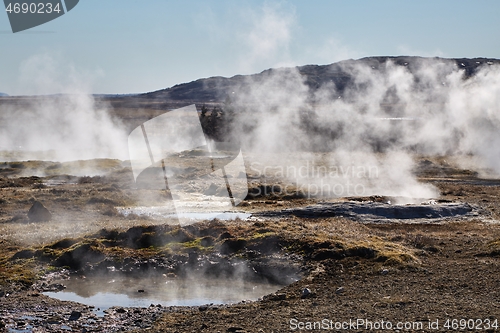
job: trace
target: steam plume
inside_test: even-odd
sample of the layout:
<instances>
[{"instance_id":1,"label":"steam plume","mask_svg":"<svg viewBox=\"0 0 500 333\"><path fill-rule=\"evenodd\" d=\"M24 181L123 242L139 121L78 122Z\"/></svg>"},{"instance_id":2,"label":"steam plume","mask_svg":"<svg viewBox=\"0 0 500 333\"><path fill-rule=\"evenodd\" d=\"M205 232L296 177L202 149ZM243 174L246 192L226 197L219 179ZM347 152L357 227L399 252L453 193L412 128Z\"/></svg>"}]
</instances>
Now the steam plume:
<instances>
[{"instance_id":1,"label":"steam plume","mask_svg":"<svg viewBox=\"0 0 500 333\"><path fill-rule=\"evenodd\" d=\"M13 150L27 152L38 152L35 158L63 161L106 157L127 159L127 135L121 122L111 117L105 105L98 105L89 91L88 74L79 72L71 66L62 68L58 66L57 56L42 54L28 59L21 68L20 83L35 94L65 93L61 95L29 97L18 98L17 103L3 106L2 119L0 127L0 150Z\"/></svg>"},{"instance_id":2,"label":"steam plume","mask_svg":"<svg viewBox=\"0 0 500 333\"><path fill-rule=\"evenodd\" d=\"M274 165L280 173L301 184L319 183L337 195L374 194L419 197L435 197L439 193L430 186L419 183L413 174L414 164L412 154L476 156L482 165L496 174L500 175L500 99L500 67L485 62L474 76L466 78L465 71L457 67L454 61L442 59L419 59L410 72L407 66L401 66L389 61L376 68L360 61L345 61L340 64L340 70L354 78L354 82L340 92L334 84L326 84L313 92L306 83L296 67L267 71L258 76L250 77L232 96L235 109L246 110L239 115L235 131L247 149L269 153L310 151L329 152L318 161L318 156L284 159L279 163L268 160L260 162L260 166ZM348 185L348 180L358 185L359 193L331 190L337 184ZM295 172L306 160L310 161L306 175ZM314 173L312 168L327 165L322 174ZM365 170L378 170L369 176ZM348 168L357 172L346 175Z\"/></svg>"}]
</instances>

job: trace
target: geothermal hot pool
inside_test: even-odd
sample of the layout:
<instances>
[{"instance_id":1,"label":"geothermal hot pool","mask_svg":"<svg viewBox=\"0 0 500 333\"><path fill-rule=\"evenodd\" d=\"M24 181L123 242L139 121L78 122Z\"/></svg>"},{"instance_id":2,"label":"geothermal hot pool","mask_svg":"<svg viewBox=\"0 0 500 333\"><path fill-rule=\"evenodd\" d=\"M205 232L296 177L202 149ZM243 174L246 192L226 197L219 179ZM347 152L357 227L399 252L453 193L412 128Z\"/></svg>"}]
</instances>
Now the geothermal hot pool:
<instances>
[{"instance_id":1,"label":"geothermal hot pool","mask_svg":"<svg viewBox=\"0 0 500 333\"><path fill-rule=\"evenodd\" d=\"M198 211L173 213L170 207L157 206L159 207L117 207L118 212L125 216L132 214L139 216L146 216L155 219L161 219L171 217L175 217L182 219L194 221L211 220L215 219L224 220L231 220L240 219L244 220L250 217L251 214L243 212L217 211L219 212L209 211Z\"/></svg>"},{"instance_id":2,"label":"geothermal hot pool","mask_svg":"<svg viewBox=\"0 0 500 333\"><path fill-rule=\"evenodd\" d=\"M166 306L196 306L208 304L226 304L235 303L245 300L254 300L281 289L284 285L273 284L262 282L253 282L231 278L186 278L182 279L176 278L170 279L162 276L150 277L121 277L94 277L82 278L72 277L67 280L53 281L65 285L66 289L56 292L44 292L45 295L61 300L72 301L94 306L98 315L104 315L103 311L113 306L128 307L148 307L152 304Z\"/></svg>"},{"instance_id":3,"label":"geothermal hot pool","mask_svg":"<svg viewBox=\"0 0 500 333\"><path fill-rule=\"evenodd\" d=\"M164 275L156 275L132 276L116 274L98 276L80 277L73 276L66 280L52 281L63 285L67 288L58 292L45 292L44 294L57 299L73 301L94 306L98 315L104 315L104 310L113 306L128 307L148 307L152 304L166 306L196 306L208 304L226 304L239 302L245 300L254 300L277 291L289 283L298 280L290 275L280 284L273 284L259 280L230 277L226 278L202 277L181 277L170 278ZM304 207L255 213L251 215L261 219L292 215L307 218L342 216L364 223L381 223L393 221L400 223L430 223L443 222L460 218L473 218L484 217L483 212L473 205L457 202L433 202L410 204L396 204L373 202L326 202ZM250 214L238 212L223 213L219 212L192 212L183 218L204 219L215 218L214 214L221 219L248 218ZM132 214L145 215L155 218L165 217L167 212L164 208L150 207L121 208L122 215Z\"/></svg>"}]
</instances>

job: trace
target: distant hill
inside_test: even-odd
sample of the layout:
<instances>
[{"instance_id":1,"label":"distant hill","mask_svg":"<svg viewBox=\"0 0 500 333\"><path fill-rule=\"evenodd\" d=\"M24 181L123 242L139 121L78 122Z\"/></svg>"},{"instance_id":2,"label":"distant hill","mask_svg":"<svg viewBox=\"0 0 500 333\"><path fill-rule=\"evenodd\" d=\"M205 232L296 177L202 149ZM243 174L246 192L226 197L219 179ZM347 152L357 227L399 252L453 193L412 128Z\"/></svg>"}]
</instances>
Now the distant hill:
<instances>
[{"instance_id":1,"label":"distant hill","mask_svg":"<svg viewBox=\"0 0 500 333\"><path fill-rule=\"evenodd\" d=\"M389 59L399 66L406 66L410 72L426 61L454 61L458 68L462 68L465 72L466 76L473 76L480 66L495 64L500 64L500 59L476 58L456 58L452 59L442 58L429 58L406 56L388 57L390 56L382 56L378 57L368 57L356 60L347 60L327 65L307 65L297 67L298 71L305 76L305 81L312 92L321 86L326 83L334 83L340 95L353 81L353 77L342 69L346 65L360 63L365 64L376 69L381 68ZM191 82L176 85L169 88L136 96L140 98L154 99L158 101L204 103L223 103L231 89L244 83L247 76L237 75L229 78L219 76L201 79ZM256 79L266 76L270 72L278 69L268 69L258 74L248 75Z\"/></svg>"},{"instance_id":2,"label":"distant hill","mask_svg":"<svg viewBox=\"0 0 500 333\"><path fill-rule=\"evenodd\" d=\"M0 97L9 96L8 94L0 92Z\"/></svg>"}]
</instances>

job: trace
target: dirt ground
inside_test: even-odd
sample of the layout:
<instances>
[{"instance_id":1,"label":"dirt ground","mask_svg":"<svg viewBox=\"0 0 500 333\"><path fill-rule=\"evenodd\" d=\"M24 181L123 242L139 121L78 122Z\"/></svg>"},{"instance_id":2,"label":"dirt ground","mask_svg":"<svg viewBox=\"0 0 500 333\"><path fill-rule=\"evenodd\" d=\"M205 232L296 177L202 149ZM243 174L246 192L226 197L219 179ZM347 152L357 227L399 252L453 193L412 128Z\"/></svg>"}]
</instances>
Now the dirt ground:
<instances>
[{"instance_id":1,"label":"dirt ground","mask_svg":"<svg viewBox=\"0 0 500 333\"><path fill-rule=\"evenodd\" d=\"M268 196L254 195L255 189L266 185L250 175L250 194L238 210L256 214L248 220L220 221L205 221L180 228L167 218L160 220L132 214L125 218L115 207L132 207L148 202L153 205L169 196L160 189L136 188L131 180L130 166L125 162L113 160L88 161L70 164L34 161L13 163L0 163L0 328L7 332L117 332L121 331L152 332L227 332L386 331L412 332L455 331L499 331L500 309L500 230L499 217L500 180L480 177L477 173L451 165L442 157L419 157L417 172L420 180L435 185L441 194L435 205L453 203L469 204L477 214L462 216L449 216L443 219L423 218L371 222L367 220L331 215L300 217L289 210L313 205L346 202L370 205L385 204L390 198L376 196L357 198L309 198L302 193ZM245 260L250 266L263 268L257 273L268 278L278 278L273 272L296 271L300 279L257 301L243 301L237 304L182 307L111 308L104 317L96 317L89 306L52 299L40 293L58 287L50 284L50 276L65 274L88 274L110 265L125 267L127 258L135 260L133 265L144 267L145 263L166 260L170 266L164 272L182 278L183 267L196 268L202 263L218 261L215 272L237 260ZM53 215L50 221L32 222L26 214L35 201L41 202ZM77 168L84 171L76 176L69 174ZM90 168L95 174L88 176Z\"/></svg>"}]
</instances>

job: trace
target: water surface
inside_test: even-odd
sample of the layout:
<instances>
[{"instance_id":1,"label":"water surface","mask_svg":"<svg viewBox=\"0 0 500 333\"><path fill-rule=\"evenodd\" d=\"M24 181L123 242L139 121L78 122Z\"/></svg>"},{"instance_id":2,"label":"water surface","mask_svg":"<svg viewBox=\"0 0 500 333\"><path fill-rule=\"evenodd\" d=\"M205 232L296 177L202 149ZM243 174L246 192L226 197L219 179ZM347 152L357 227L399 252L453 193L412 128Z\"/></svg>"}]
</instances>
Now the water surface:
<instances>
[{"instance_id":1,"label":"water surface","mask_svg":"<svg viewBox=\"0 0 500 333\"><path fill-rule=\"evenodd\" d=\"M280 289L284 286L260 282L252 282L239 279L194 278L183 279L177 278L168 278L164 276L148 277L120 277L112 278L98 277L79 278L73 277L68 280L53 281L57 283L61 283L67 287L64 291L56 292L44 292L45 295L62 300L73 301L94 306L102 311L112 306L131 307L147 307L152 304L166 306L197 306L207 304L226 304L235 303L245 300L255 300Z\"/></svg>"}]
</instances>

